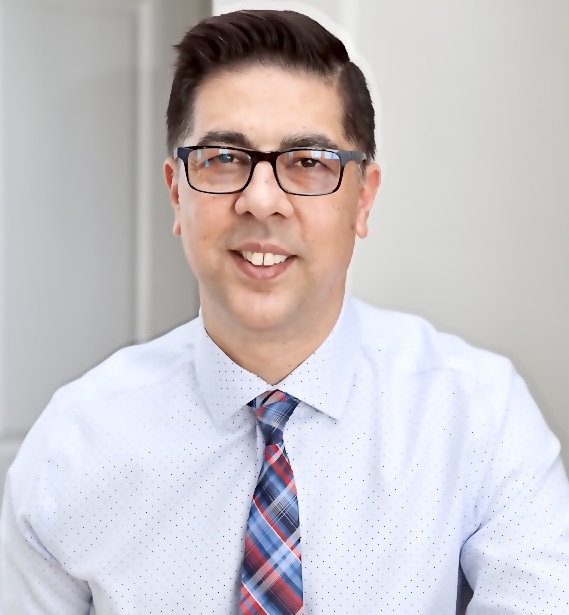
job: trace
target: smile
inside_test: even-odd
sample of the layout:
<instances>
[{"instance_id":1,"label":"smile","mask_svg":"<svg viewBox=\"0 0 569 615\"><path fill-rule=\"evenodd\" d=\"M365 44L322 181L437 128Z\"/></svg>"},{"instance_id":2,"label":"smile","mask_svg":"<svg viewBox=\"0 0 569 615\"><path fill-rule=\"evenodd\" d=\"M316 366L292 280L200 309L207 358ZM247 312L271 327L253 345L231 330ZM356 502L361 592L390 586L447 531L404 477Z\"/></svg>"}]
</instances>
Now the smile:
<instances>
[{"instance_id":1,"label":"smile","mask_svg":"<svg viewBox=\"0 0 569 615\"><path fill-rule=\"evenodd\" d=\"M274 281L284 275L297 260L297 256L289 254L279 254L272 252L256 252L242 249L236 251L230 250L229 252L236 266L246 277L259 283L266 283Z\"/></svg>"},{"instance_id":2,"label":"smile","mask_svg":"<svg viewBox=\"0 0 569 615\"><path fill-rule=\"evenodd\" d=\"M241 254L245 260L256 266L271 266L282 263L287 260L290 256L269 253L265 253L246 251L242 251Z\"/></svg>"}]
</instances>

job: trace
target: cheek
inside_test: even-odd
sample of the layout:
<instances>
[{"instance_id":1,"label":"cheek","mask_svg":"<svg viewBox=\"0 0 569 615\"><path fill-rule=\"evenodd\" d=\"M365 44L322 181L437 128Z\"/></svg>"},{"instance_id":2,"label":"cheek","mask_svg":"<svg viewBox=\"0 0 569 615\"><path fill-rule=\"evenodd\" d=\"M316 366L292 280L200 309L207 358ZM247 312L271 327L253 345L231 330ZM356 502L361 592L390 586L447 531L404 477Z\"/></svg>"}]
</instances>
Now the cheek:
<instances>
[{"instance_id":1,"label":"cheek","mask_svg":"<svg viewBox=\"0 0 569 615\"><path fill-rule=\"evenodd\" d=\"M211 251L211 248L215 246L219 240L219 233L217 228L220 222L210 216L195 216L187 221L185 233L185 243L187 249L198 257Z\"/></svg>"},{"instance_id":2,"label":"cheek","mask_svg":"<svg viewBox=\"0 0 569 615\"><path fill-rule=\"evenodd\" d=\"M335 202L333 208L334 218L333 223L335 230L337 240L348 240L355 234L357 226L357 210L353 203L347 200Z\"/></svg>"},{"instance_id":3,"label":"cheek","mask_svg":"<svg viewBox=\"0 0 569 615\"><path fill-rule=\"evenodd\" d=\"M216 239L222 236L229 224L229 218L228 214L232 204L223 202L215 195L202 195L198 193L198 195L186 200L182 209L182 233L186 237L186 241L195 247L195 244L200 244L202 247L208 244L216 242Z\"/></svg>"},{"instance_id":4,"label":"cheek","mask_svg":"<svg viewBox=\"0 0 569 615\"><path fill-rule=\"evenodd\" d=\"M343 260L346 254L351 252L351 247L354 241L356 230L356 217L353 211L346 204L339 201L335 201L322 208L317 212L311 212L310 221L304 219L304 229L311 229L304 235L314 256L316 251L319 259L335 263L339 259Z\"/></svg>"}]
</instances>

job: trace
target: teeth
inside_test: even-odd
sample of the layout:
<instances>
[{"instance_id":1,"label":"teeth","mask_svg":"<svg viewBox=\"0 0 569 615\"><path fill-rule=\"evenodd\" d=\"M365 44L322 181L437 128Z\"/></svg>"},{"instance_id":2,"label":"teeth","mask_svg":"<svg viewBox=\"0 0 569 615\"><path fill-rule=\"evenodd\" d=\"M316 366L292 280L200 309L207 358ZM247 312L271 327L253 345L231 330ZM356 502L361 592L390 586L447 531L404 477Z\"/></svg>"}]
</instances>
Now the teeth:
<instances>
[{"instance_id":1,"label":"teeth","mask_svg":"<svg viewBox=\"0 0 569 615\"><path fill-rule=\"evenodd\" d=\"M263 265L263 254L261 253L252 253L251 260L252 264L258 266Z\"/></svg>"},{"instance_id":2,"label":"teeth","mask_svg":"<svg viewBox=\"0 0 569 615\"><path fill-rule=\"evenodd\" d=\"M284 262L289 256L283 255L277 255L270 253L257 253L246 251L241 253L243 257L254 265L259 266L270 266Z\"/></svg>"}]
</instances>

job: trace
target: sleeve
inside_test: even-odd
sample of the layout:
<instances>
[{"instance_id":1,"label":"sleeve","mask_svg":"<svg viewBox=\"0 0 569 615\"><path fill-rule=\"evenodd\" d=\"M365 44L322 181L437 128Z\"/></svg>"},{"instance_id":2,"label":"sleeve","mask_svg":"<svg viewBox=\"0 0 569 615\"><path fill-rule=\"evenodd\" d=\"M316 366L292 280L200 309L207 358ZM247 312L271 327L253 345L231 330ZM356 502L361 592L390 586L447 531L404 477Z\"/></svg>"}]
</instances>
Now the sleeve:
<instances>
[{"instance_id":1,"label":"sleeve","mask_svg":"<svg viewBox=\"0 0 569 615\"><path fill-rule=\"evenodd\" d=\"M491 459L479 488L476 504L476 529L464 543L461 553L461 566L474 595L467 609L467 615L530 614L551 615L569 612L569 484L560 456L559 442L549 429L521 378L514 372L511 377L499 411L499 426L496 439L490 451Z\"/></svg>"},{"instance_id":2,"label":"sleeve","mask_svg":"<svg viewBox=\"0 0 569 615\"><path fill-rule=\"evenodd\" d=\"M92 595L87 583L69 575L41 542L39 535L47 530L47 523L40 533L34 524L39 516L35 513L42 508L42 485L36 480L38 467L37 442L33 434L29 433L7 475L0 522L0 615L89 615Z\"/></svg>"}]
</instances>

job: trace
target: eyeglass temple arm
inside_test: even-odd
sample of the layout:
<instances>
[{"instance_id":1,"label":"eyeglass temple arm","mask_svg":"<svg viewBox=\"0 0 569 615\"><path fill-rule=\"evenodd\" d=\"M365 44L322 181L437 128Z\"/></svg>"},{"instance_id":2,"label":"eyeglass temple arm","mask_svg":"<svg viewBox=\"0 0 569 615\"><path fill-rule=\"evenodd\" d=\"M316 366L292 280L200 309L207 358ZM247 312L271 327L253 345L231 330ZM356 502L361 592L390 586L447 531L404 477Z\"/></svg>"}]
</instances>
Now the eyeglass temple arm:
<instances>
[{"instance_id":1,"label":"eyeglass temple arm","mask_svg":"<svg viewBox=\"0 0 569 615\"><path fill-rule=\"evenodd\" d=\"M357 151L347 151L341 150L337 152L339 156L344 167L349 161L354 161L357 163L361 163L367 160L367 156L363 152Z\"/></svg>"}]
</instances>

